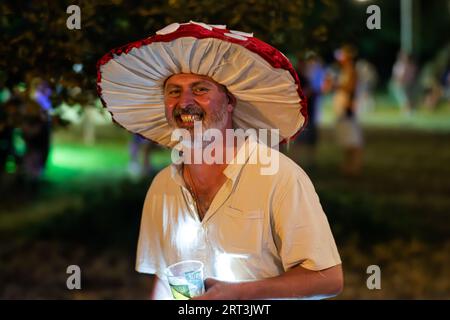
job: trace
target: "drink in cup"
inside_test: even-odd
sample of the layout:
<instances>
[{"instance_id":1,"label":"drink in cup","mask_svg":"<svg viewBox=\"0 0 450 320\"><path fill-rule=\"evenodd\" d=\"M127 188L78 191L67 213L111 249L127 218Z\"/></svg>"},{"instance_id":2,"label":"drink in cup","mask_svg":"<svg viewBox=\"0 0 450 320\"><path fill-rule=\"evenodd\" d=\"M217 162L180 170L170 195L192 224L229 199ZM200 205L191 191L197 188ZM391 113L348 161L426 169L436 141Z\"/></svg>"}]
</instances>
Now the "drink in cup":
<instances>
[{"instance_id":1,"label":"drink in cup","mask_svg":"<svg viewBox=\"0 0 450 320\"><path fill-rule=\"evenodd\" d=\"M172 294L175 300L186 300L201 295L205 292L204 286L203 263L195 260L186 260L174 264L166 268L165 273L166 277L167 277Z\"/></svg>"}]
</instances>

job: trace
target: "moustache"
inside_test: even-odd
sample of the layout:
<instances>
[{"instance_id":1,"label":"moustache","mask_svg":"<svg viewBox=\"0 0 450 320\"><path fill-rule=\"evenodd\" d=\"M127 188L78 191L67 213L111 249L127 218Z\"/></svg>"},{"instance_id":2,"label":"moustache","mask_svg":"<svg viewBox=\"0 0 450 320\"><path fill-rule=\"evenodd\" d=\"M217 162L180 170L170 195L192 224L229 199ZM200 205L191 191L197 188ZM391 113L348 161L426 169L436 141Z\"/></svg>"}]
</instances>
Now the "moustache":
<instances>
[{"instance_id":1,"label":"moustache","mask_svg":"<svg viewBox=\"0 0 450 320\"><path fill-rule=\"evenodd\" d=\"M191 105L193 106L190 106L183 108L178 107L173 110L173 117L177 117L183 115L198 115L202 117L203 117L205 113L201 107L195 105Z\"/></svg>"}]
</instances>

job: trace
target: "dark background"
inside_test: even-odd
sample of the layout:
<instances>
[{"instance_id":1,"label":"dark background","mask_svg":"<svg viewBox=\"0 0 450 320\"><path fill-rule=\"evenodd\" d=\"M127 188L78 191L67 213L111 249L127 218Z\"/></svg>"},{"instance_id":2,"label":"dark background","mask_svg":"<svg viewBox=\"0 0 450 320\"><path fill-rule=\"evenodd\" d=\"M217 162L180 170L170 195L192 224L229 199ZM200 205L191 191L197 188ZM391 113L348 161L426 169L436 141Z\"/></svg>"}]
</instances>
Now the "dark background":
<instances>
[{"instance_id":1,"label":"dark background","mask_svg":"<svg viewBox=\"0 0 450 320\"><path fill-rule=\"evenodd\" d=\"M450 103L444 96L432 110L422 103L423 93L418 78L416 107L413 114L407 117L400 112L388 90L392 67L400 47L400 1L333 1L329 0L235 1L178 0L164 1L8 1L0 2L0 89L25 94L33 77L45 79L53 90L51 98L57 115L63 115L53 126L50 152L44 174L38 182L30 184L21 178L12 163L2 172L0 203L0 299L101 299L146 298L150 285L148 277L134 272L135 250L143 201L154 174L170 162L168 151L154 146L151 152L152 173L143 175L130 174L129 146L131 135L114 125L99 104L95 90L97 60L112 48L146 37L172 22L200 21L213 24L225 24L231 29L249 32L283 51L296 65L296 57L312 49L321 55L327 63L333 63L333 51L343 43L352 43L358 48L359 57L371 62L376 68L379 78L374 94L375 107L361 116L365 139L363 172L359 177L349 178L339 173L340 153L334 141L333 114L329 95L324 96L316 161L313 167L305 167L317 190L333 231L343 261L346 285L340 299L450 299L449 251L450 173ZM427 1L413 0L414 44L412 53L419 70L433 61L448 45L450 2L446 0ZM82 269L82 290L68 290L66 268L74 263ZM382 30L368 30L366 9L371 3L381 7ZM379 265L382 273L382 290L368 290L366 268L371 265ZM66 7L75 3L81 7L81 30L68 30ZM95 110L95 141L84 141L87 106ZM303 166L302 144L295 142L286 153ZM82 65L82 71L75 72L74 64Z\"/></svg>"}]
</instances>

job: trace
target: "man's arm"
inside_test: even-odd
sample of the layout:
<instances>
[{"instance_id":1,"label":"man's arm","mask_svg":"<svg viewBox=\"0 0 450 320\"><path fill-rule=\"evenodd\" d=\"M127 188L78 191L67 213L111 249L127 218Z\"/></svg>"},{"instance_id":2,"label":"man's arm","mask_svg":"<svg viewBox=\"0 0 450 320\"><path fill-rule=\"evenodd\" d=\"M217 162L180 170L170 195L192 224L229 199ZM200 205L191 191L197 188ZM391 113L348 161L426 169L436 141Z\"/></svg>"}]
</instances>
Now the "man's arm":
<instances>
[{"instance_id":1,"label":"man's arm","mask_svg":"<svg viewBox=\"0 0 450 320\"><path fill-rule=\"evenodd\" d=\"M249 282L232 283L228 282L224 282L212 279L206 279L207 293L195 299L218 300L224 300L229 299L236 300L240 299L247 300L255 299L292 298L329 298L337 295L343 290L343 275L341 264L321 271L313 271L297 266L279 276L271 278Z\"/></svg>"},{"instance_id":2,"label":"man's arm","mask_svg":"<svg viewBox=\"0 0 450 320\"><path fill-rule=\"evenodd\" d=\"M172 295L171 293L165 284L163 280L162 280L156 275L152 275L152 285L150 297L151 300L170 300L172 299Z\"/></svg>"}]
</instances>

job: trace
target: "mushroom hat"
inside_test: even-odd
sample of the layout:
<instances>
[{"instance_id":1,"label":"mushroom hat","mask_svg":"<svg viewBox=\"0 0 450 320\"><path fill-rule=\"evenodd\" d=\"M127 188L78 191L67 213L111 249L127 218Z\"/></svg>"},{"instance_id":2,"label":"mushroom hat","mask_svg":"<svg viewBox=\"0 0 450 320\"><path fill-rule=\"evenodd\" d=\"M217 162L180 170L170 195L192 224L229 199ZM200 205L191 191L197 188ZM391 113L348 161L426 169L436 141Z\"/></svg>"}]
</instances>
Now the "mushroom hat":
<instances>
[{"instance_id":1,"label":"mushroom hat","mask_svg":"<svg viewBox=\"0 0 450 320\"><path fill-rule=\"evenodd\" d=\"M192 21L188 23L172 23L149 37L112 50L102 57L97 64L97 90L103 104L112 115L114 121L129 131L138 134L163 146L172 147L178 142L171 139L173 129L166 120L164 98L164 82L173 75L182 73L195 74L206 76L225 86L236 99L236 103L232 116L233 128L238 129L278 129L279 142L287 141L297 135L306 123L306 101L300 85L298 76L288 58L277 49L245 32L230 30L224 25L211 25Z\"/></svg>"}]
</instances>

